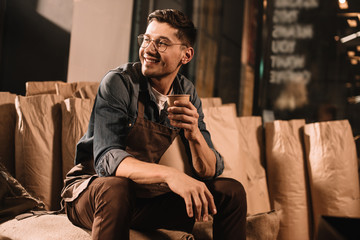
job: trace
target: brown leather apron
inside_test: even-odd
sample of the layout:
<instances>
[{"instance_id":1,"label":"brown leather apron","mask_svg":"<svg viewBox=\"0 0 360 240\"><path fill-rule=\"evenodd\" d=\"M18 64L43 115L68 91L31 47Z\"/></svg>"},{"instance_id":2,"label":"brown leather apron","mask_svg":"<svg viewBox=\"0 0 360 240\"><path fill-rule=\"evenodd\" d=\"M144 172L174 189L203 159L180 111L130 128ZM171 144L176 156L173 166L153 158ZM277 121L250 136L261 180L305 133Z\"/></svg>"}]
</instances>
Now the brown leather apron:
<instances>
[{"instance_id":1,"label":"brown leather apron","mask_svg":"<svg viewBox=\"0 0 360 240\"><path fill-rule=\"evenodd\" d=\"M180 131L177 129L173 129L151 121L144 118L145 103L146 99L143 93L140 92L138 102L138 115L134 125L127 136L126 143L126 151L139 160L151 163L158 163L161 157L171 144ZM93 160L91 160L74 166L68 173L64 182L65 184L61 195L66 202L70 202L76 199L87 187L94 178L98 177L95 173L93 165ZM163 183L158 184L136 184L136 192L138 197L153 197L170 191L167 185Z\"/></svg>"}]
</instances>

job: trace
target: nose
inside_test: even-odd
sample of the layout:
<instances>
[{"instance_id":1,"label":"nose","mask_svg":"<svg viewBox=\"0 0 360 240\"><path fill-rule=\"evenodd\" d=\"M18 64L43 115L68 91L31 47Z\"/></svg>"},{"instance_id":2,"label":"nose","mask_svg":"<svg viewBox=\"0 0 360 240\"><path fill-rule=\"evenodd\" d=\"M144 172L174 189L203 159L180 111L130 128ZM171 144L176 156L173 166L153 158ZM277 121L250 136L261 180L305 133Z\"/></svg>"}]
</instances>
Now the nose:
<instances>
[{"instance_id":1,"label":"nose","mask_svg":"<svg viewBox=\"0 0 360 240\"><path fill-rule=\"evenodd\" d=\"M145 51L156 52L157 50L154 40L151 40L151 41L148 46L144 49Z\"/></svg>"}]
</instances>

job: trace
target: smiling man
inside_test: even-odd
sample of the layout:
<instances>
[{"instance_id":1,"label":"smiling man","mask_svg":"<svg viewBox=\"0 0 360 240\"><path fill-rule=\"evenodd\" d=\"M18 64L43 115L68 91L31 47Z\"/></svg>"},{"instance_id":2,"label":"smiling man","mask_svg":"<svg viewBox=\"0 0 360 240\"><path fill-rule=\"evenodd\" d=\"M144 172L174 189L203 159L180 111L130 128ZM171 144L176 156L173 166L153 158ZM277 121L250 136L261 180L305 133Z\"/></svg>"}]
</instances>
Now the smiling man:
<instances>
[{"instance_id":1,"label":"smiling man","mask_svg":"<svg viewBox=\"0 0 360 240\"><path fill-rule=\"evenodd\" d=\"M167 9L154 11L148 18L148 25L145 33L138 36L140 63L129 63L109 72L101 82L87 132L78 143L75 161L77 165L67 175L62 195L68 217L74 224L92 230L92 239L129 239L129 228L144 230L163 228L191 232L195 221L208 221L210 213L214 216L213 235L215 239L245 239L246 213L246 196L242 184L232 179L218 178L224 167L223 159L213 146L210 135L206 128L200 100L192 83L178 72L182 65L186 64L193 58L196 33L193 23L182 13L176 10ZM173 168L158 164L162 155L178 134L183 141L194 176L190 176ZM169 107L166 102L167 96L173 94L190 94L190 101L176 101L175 106Z\"/></svg>"}]
</instances>

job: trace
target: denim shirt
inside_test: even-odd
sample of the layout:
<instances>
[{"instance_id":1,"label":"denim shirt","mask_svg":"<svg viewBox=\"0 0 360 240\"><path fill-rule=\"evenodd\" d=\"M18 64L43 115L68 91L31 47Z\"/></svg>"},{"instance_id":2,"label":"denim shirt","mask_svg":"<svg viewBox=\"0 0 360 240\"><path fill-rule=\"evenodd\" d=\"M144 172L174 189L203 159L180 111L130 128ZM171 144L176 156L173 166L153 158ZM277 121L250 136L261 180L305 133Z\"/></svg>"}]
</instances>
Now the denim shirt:
<instances>
[{"instance_id":1,"label":"denim shirt","mask_svg":"<svg viewBox=\"0 0 360 240\"><path fill-rule=\"evenodd\" d=\"M107 73L101 82L99 88L95 101L87 131L77 144L76 148L75 165L90 159L94 159L95 171L100 176L110 176L114 174L118 166L123 159L132 155L125 151L126 147L126 139L127 135L132 128L137 118L137 107L139 92L144 92L149 95L150 101L145 103L144 117L148 120L162 124L168 127L172 127L166 113L166 108L159 114L155 98L148 80L141 72L141 63L138 62L134 63L129 63ZM194 85L182 75L178 74L174 80L173 85L173 94L190 94L190 100L197 109L199 115L198 126L208 145L214 152L216 156L216 172L214 177L218 176L223 172L224 164L222 156L215 150L211 141L210 133L206 129L205 124L203 120L204 116L201 105L201 101L196 92ZM183 135L183 130L180 134L185 146L190 164L192 167L190 149L187 141Z\"/></svg>"}]
</instances>

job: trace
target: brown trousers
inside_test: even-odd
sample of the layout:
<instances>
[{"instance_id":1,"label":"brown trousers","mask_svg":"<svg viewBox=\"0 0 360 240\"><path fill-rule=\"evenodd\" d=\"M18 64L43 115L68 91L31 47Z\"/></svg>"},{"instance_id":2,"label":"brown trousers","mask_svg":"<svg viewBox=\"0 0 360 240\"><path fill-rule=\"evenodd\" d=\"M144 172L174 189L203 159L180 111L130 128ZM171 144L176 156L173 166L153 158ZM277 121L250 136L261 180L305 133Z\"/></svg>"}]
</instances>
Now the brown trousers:
<instances>
[{"instance_id":1,"label":"brown trousers","mask_svg":"<svg viewBox=\"0 0 360 240\"><path fill-rule=\"evenodd\" d=\"M99 177L93 181L87 189L72 203L66 203L66 210L68 217L72 223L78 226L92 230L92 239L112 240L113 239L129 239L129 229L143 230L156 229L162 228L172 230L179 230L191 232L194 224L194 219L187 216L184 200L176 194L172 193L168 193L152 198L136 198L134 188L134 182L126 178L116 177ZM246 240L246 216L247 212L246 195L242 184L233 179L219 178L205 183L214 197L218 213L214 215L213 232L214 239L229 239Z\"/></svg>"}]
</instances>

